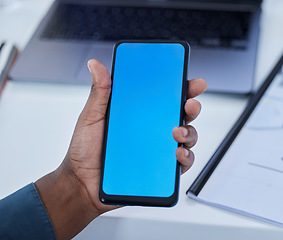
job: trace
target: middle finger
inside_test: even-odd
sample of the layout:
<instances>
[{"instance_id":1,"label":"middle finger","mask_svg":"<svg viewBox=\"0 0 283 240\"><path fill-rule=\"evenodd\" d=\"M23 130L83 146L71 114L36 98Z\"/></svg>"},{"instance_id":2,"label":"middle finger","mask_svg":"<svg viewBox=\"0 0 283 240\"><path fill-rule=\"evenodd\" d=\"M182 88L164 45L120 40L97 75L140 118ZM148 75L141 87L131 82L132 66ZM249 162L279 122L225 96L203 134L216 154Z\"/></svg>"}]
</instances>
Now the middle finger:
<instances>
[{"instance_id":1,"label":"middle finger","mask_svg":"<svg viewBox=\"0 0 283 240\"><path fill-rule=\"evenodd\" d=\"M173 130L173 137L175 140L176 141L180 143L182 143L185 145L182 147L189 149L195 145L197 141L198 137L198 136L197 132L193 126L189 125L185 125L180 127L175 127Z\"/></svg>"}]
</instances>

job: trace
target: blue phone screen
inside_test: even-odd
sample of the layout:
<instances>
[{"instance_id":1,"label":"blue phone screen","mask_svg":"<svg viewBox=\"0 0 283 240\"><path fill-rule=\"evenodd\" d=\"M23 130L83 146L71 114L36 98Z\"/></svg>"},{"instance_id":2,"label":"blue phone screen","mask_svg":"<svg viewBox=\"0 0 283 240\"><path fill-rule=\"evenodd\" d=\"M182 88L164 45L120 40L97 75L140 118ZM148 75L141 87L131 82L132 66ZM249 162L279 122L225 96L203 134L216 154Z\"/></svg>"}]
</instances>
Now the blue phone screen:
<instances>
[{"instance_id":1,"label":"blue phone screen","mask_svg":"<svg viewBox=\"0 0 283 240\"><path fill-rule=\"evenodd\" d=\"M179 125L180 121L185 52L184 46L178 43L123 43L117 46L113 78L112 97L110 108L103 181L102 188L105 193L111 195L141 196L156 197L169 197L174 193L175 187L177 161L175 155L177 145L172 136L172 131L174 127Z\"/></svg>"}]
</instances>

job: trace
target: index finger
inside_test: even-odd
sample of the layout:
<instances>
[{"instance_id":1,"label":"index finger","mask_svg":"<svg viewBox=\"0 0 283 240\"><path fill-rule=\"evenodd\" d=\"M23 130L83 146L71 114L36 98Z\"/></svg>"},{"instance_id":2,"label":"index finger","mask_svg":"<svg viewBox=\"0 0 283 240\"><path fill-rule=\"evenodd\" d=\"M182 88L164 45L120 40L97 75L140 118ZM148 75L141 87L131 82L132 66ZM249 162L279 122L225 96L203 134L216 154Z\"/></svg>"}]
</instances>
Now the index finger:
<instances>
[{"instance_id":1,"label":"index finger","mask_svg":"<svg viewBox=\"0 0 283 240\"><path fill-rule=\"evenodd\" d=\"M187 98L192 98L196 97L201 94L207 89L207 85L206 81L200 78L196 78L188 81L187 90L188 95Z\"/></svg>"}]
</instances>

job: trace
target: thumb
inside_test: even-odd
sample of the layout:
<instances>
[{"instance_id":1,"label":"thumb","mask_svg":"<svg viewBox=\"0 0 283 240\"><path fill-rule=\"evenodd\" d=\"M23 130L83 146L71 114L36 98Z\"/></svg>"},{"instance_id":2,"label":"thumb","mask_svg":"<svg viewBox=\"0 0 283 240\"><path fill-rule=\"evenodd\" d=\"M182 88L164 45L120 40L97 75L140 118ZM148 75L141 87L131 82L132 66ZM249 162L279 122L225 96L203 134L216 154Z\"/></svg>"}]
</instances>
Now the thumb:
<instances>
[{"instance_id":1,"label":"thumb","mask_svg":"<svg viewBox=\"0 0 283 240\"><path fill-rule=\"evenodd\" d=\"M92 84L91 91L85 106L82 112L81 117L88 122L86 124L92 124L104 119L105 117L107 107L111 89L111 80L110 75L107 69L100 61L94 59L90 59L87 64L91 75L92 80Z\"/></svg>"}]
</instances>

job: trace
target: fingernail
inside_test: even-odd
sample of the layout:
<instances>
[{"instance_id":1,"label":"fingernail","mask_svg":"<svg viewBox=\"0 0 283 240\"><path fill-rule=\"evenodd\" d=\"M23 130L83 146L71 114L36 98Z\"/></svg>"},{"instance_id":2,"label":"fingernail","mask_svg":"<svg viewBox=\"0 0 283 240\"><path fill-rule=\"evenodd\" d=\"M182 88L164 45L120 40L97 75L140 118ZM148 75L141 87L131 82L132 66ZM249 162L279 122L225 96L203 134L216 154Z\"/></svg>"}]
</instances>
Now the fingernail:
<instances>
[{"instance_id":1,"label":"fingernail","mask_svg":"<svg viewBox=\"0 0 283 240\"><path fill-rule=\"evenodd\" d=\"M87 63L87 67L88 67L90 73L91 73L91 69L90 68L89 63Z\"/></svg>"},{"instance_id":2,"label":"fingernail","mask_svg":"<svg viewBox=\"0 0 283 240\"><path fill-rule=\"evenodd\" d=\"M185 149L184 148L185 152L185 157L188 157L189 155L189 150Z\"/></svg>"},{"instance_id":3,"label":"fingernail","mask_svg":"<svg viewBox=\"0 0 283 240\"><path fill-rule=\"evenodd\" d=\"M188 134L188 130L185 128L183 127L181 128L182 130L183 137L186 137Z\"/></svg>"}]
</instances>

